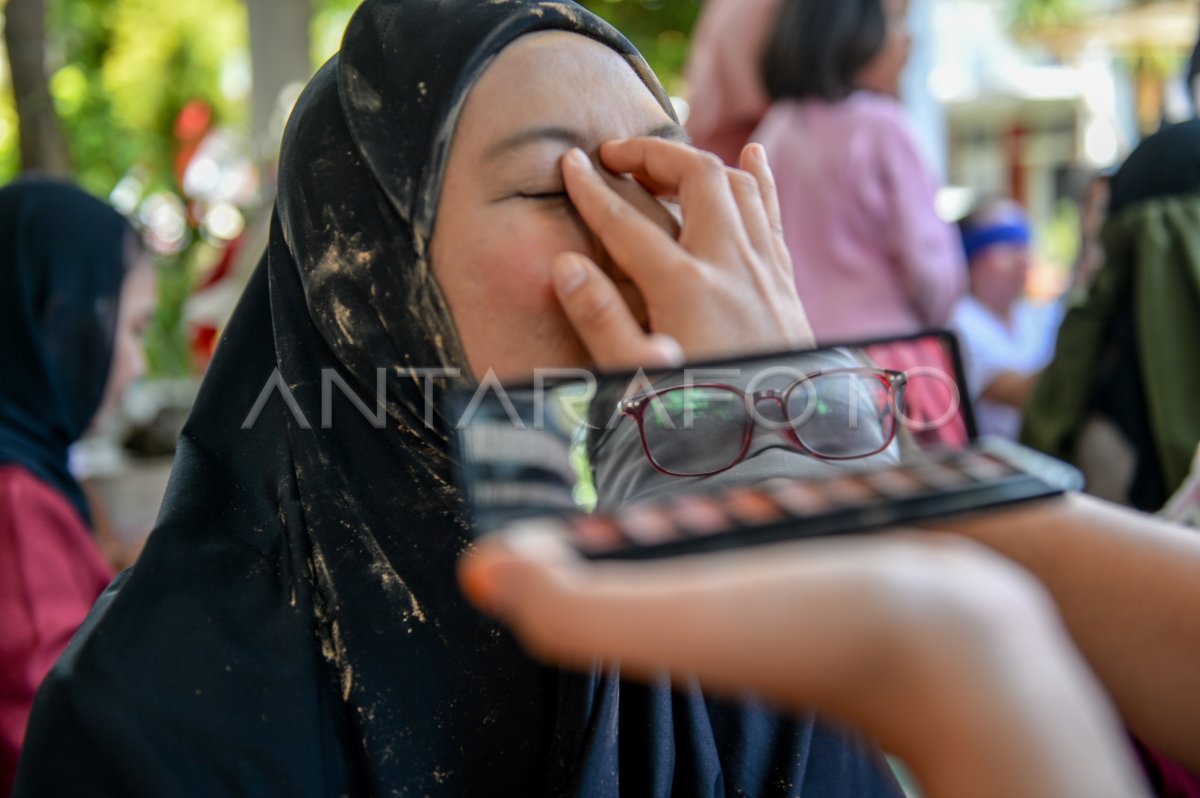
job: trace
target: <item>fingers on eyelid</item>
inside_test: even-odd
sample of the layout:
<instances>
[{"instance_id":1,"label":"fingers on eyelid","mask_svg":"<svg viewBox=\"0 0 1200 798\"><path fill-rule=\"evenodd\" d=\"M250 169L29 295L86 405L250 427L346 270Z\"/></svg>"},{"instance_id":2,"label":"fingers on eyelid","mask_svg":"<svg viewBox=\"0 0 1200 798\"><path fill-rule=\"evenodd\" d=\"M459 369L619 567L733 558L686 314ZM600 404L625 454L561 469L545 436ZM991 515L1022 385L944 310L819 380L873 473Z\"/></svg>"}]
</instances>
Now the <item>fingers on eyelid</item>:
<instances>
[{"instance_id":1,"label":"fingers on eyelid","mask_svg":"<svg viewBox=\"0 0 1200 798\"><path fill-rule=\"evenodd\" d=\"M684 206L700 207L723 192L725 184L725 166L718 157L683 144L655 138L639 138L603 144L600 153L602 163L614 172L633 174L646 179L658 194L678 196Z\"/></svg>"},{"instance_id":2,"label":"fingers on eyelid","mask_svg":"<svg viewBox=\"0 0 1200 798\"><path fill-rule=\"evenodd\" d=\"M679 262L680 251L673 237L641 210L619 194L594 170L564 169L564 178L567 190L577 211L615 262L645 291L651 290L658 281L669 279L673 270L672 265Z\"/></svg>"},{"instance_id":3,"label":"fingers on eyelid","mask_svg":"<svg viewBox=\"0 0 1200 798\"><path fill-rule=\"evenodd\" d=\"M606 182L615 192L644 214L673 238L677 237L680 231L679 219L649 190L638 182L627 177L620 177L607 172L602 174Z\"/></svg>"}]
</instances>

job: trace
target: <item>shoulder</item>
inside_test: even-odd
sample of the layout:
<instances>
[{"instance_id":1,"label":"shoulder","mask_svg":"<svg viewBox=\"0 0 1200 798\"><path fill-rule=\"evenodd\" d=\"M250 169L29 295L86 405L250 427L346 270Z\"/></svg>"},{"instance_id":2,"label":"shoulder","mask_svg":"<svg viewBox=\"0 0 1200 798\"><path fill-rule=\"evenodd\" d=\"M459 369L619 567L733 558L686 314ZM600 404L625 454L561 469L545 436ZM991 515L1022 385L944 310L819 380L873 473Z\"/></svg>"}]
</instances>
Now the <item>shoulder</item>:
<instances>
[{"instance_id":1,"label":"shoulder","mask_svg":"<svg viewBox=\"0 0 1200 798\"><path fill-rule=\"evenodd\" d=\"M911 124L903 106L896 99L860 90L838 105L855 140L861 145L870 149L866 157L890 163L903 170L926 172L926 165Z\"/></svg>"},{"instance_id":2,"label":"shoulder","mask_svg":"<svg viewBox=\"0 0 1200 798\"><path fill-rule=\"evenodd\" d=\"M843 114L853 118L860 123L869 124L871 128L887 134L901 134L907 138L912 138L911 128L903 106L893 98L866 91L858 91L837 105Z\"/></svg>"},{"instance_id":3,"label":"shoulder","mask_svg":"<svg viewBox=\"0 0 1200 798\"><path fill-rule=\"evenodd\" d=\"M86 531L86 526L75 509L66 498L23 466L18 464L9 463L0 465L0 529L7 530L27 523Z\"/></svg>"},{"instance_id":4,"label":"shoulder","mask_svg":"<svg viewBox=\"0 0 1200 798\"><path fill-rule=\"evenodd\" d=\"M808 114L811 104L807 102L794 100L778 100L771 104L765 113L759 127L759 134L770 130L795 123L796 121L801 120Z\"/></svg>"}]
</instances>

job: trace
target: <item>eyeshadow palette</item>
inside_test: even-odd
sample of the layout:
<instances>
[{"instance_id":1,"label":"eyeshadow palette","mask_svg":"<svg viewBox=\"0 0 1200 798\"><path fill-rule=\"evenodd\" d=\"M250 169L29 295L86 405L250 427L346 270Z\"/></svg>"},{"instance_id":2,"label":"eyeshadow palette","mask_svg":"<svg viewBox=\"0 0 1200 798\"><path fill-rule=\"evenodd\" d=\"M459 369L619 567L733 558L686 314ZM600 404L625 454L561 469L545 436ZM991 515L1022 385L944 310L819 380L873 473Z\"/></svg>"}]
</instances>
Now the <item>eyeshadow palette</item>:
<instances>
[{"instance_id":1,"label":"eyeshadow palette","mask_svg":"<svg viewBox=\"0 0 1200 798\"><path fill-rule=\"evenodd\" d=\"M797 538L858 532L1042 497L1081 487L1081 476L1070 467L1011 442L976 438L956 342L949 332L932 332L915 336L695 365L676 371L592 376L574 372L556 380L537 374L533 385L507 387L491 381L472 391L453 391L442 406L454 430L455 457L476 536L502 531L516 521L536 519L556 525L585 557L635 559L678 555ZM664 458L687 452L682 462L725 464L725 471L682 477L651 455ZM839 454L838 446L855 446L866 454L849 458L821 457L817 451ZM627 412L653 396L668 397L637 418Z\"/></svg>"},{"instance_id":2,"label":"eyeshadow palette","mask_svg":"<svg viewBox=\"0 0 1200 798\"><path fill-rule=\"evenodd\" d=\"M999 439L981 439L966 449L920 458L917 462L817 479L773 478L756 485L738 486L710 493L682 493L674 497L631 503L610 514L572 512L554 517L553 523L582 555L590 559L645 559L683 555L802 538L862 532L1055 495L1082 487L1082 478L1075 469L1019 445Z\"/></svg>"}]
</instances>

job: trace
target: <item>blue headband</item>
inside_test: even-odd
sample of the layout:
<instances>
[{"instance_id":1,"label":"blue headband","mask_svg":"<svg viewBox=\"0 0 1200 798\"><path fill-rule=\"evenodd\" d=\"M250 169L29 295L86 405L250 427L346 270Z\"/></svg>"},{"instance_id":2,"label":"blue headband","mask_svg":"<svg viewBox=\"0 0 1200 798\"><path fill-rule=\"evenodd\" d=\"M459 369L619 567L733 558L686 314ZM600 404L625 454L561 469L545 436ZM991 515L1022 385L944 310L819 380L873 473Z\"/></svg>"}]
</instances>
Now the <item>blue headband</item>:
<instances>
[{"instance_id":1,"label":"blue headband","mask_svg":"<svg viewBox=\"0 0 1200 798\"><path fill-rule=\"evenodd\" d=\"M964 232L962 237L964 250L968 262L981 251L996 244L1007 243L1018 244L1028 246L1031 242L1031 232L1028 222L1021 220L1011 220L1005 222L977 227Z\"/></svg>"}]
</instances>

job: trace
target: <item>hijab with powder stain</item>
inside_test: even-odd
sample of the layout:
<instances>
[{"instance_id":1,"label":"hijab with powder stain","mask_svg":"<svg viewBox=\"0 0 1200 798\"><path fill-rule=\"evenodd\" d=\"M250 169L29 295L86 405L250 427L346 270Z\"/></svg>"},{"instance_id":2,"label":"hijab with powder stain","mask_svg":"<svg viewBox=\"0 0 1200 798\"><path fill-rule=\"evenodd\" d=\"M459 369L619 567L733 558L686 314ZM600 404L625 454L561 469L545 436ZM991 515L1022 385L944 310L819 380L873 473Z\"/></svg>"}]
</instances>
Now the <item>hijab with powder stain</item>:
<instances>
[{"instance_id":1,"label":"hijab with powder stain","mask_svg":"<svg viewBox=\"0 0 1200 798\"><path fill-rule=\"evenodd\" d=\"M18 778L17 795L588 795L891 795L891 783L871 755L810 720L786 721L747 707L707 703L698 691L622 683L614 673L564 674L533 663L502 629L470 608L457 589L454 564L470 539L462 499L453 484L444 421L435 409L446 379L425 380L420 368L466 369L455 328L432 276L427 256L447 153L468 91L495 55L519 36L539 30L566 30L590 37L621 53L670 114L668 98L630 43L576 4L527 0L365 0L349 24L340 53L315 75L293 112L282 147L279 196L268 249L226 331L180 442L166 499L145 553L102 598L38 694ZM380 384L384 412L373 413Z\"/></svg>"},{"instance_id":2,"label":"hijab with powder stain","mask_svg":"<svg viewBox=\"0 0 1200 798\"><path fill-rule=\"evenodd\" d=\"M111 365L120 293L126 270L126 246L134 235L130 226L114 209L71 184L40 178L27 178L0 188L0 354L0 464L16 462L59 491L87 522L90 517L82 489L68 470L68 448L86 432L102 401Z\"/></svg>"}]
</instances>

